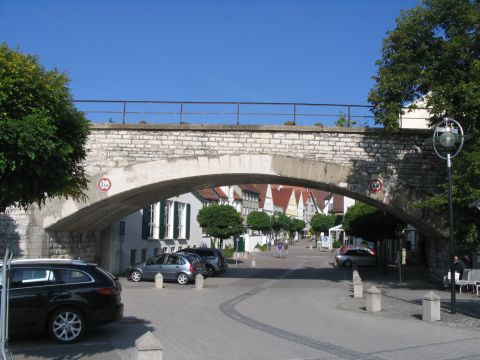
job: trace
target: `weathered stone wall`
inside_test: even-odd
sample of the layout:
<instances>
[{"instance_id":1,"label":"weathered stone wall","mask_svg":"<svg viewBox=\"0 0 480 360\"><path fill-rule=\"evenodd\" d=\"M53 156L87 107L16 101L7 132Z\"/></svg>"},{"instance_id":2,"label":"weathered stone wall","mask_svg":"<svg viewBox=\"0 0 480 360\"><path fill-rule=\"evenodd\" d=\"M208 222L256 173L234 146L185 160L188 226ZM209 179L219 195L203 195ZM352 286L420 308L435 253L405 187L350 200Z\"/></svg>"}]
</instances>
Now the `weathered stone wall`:
<instances>
[{"instance_id":1,"label":"weathered stone wall","mask_svg":"<svg viewBox=\"0 0 480 360\"><path fill-rule=\"evenodd\" d=\"M188 156L216 156L230 154L262 154L290 156L300 159L319 160L352 167L369 174L381 173L398 178L410 185L428 192L437 184L442 173L439 159L435 156L431 147L425 145L425 139L432 135L425 131L403 131L396 134L386 135L380 129L348 128L297 127L287 126L242 126L152 125L129 125L103 124L93 126L88 145L87 172L93 175L111 168L120 167L166 158L170 159Z\"/></svg>"},{"instance_id":2,"label":"weathered stone wall","mask_svg":"<svg viewBox=\"0 0 480 360\"><path fill-rule=\"evenodd\" d=\"M30 221L30 217L28 213L23 210L14 208L8 208L4 214L0 214L0 254L4 256L7 244L13 252L13 257L21 257L28 253L27 246L28 242L27 231Z\"/></svg>"},{"instance_id":3,"label":"weathered stone wall","mask_svg":"<svg viewBox=\"0 0 480 360\"><path fill-rule=\"evenodd\" d=\"M49 232L48 249L49 257L56 258L70 258L79 259L88 262L94 262L98 264L100 252L100 232L86 232L82 233L76 232Z\"/></svg>"}]
</instances>

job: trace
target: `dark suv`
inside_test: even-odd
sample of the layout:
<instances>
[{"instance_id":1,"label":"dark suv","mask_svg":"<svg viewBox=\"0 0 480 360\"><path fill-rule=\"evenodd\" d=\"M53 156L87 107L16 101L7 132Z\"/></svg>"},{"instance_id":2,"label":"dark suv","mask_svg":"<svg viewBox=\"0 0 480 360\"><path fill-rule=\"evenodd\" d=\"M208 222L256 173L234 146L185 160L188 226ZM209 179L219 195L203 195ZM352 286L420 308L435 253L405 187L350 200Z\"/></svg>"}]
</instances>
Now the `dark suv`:
<instances>
[{"instance_id":1,"label":"dark suv","mask_svg":"<svg viewBox=\"0 0 480 360\"><path fill-rule=\"evenodd\" d=\"M207 248L187 248L177 251L181 253L192 253L200 255L204 259L207 271L207 276L216 276L217 274L225 272L228 267L227 263L222 253L219 249Z\"/></svg>"},{"instance_id":2,"label":"dark suv","mask_svg":"<svg viewBox=\"0 0 480 360\"><path fill-rule=\"evenodd\" d=\"M11 335L47 332L57 341L63 343L71 343L80 339L85 333L87 327L111 322L121 319L123 315L123 305L121 301L121 285L117 278L95 265L76 260L52 259L21 259L12 261L10 270L9 313L9 327Z\"/></svg>"}]
</instances>

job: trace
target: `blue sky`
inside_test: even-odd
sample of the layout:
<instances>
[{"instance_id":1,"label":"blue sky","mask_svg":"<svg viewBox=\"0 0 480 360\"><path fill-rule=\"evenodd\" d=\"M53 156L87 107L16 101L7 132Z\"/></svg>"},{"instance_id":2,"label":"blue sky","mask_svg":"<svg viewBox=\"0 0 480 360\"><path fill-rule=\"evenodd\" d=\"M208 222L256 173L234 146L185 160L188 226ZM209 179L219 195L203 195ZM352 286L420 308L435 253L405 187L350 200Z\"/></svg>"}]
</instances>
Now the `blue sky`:
<instances>
[{"instance_id":1,"label":"blue sky","mask_svg":"<svg viewBox=\"0 0 480 360\"><path fill-rule=\"evenodd\" d=\"M0 4L0 39L12 47L19 47L22 52L36 54L47 69L56 68L69 74L71 81L70 86L75 99L98 99L216 101L293 102L367 104L368 93L373 84L372 76L376 73L375 61L379 58L383 39L387 31L395 28L395 19L402 9L414 7L418 1L408 0L297 0L178 1L42 0L3 0Z\"/></svg>"}]
</instances>

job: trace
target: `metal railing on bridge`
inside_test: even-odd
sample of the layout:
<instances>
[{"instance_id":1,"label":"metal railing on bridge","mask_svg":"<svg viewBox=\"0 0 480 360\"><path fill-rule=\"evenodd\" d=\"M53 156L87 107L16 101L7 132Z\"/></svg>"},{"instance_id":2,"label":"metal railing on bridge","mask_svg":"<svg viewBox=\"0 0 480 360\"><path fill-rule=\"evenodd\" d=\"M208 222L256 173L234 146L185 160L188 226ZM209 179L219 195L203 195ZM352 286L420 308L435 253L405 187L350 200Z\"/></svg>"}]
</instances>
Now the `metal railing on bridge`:
<instances>
[{"instance_id":1,"label":"metal railing on bridge","mask_svg":"<svg viewBox=\"0 0 480 360\"><path fill-rule=\"evenodd\" d=\"M343 122L344 126L361 126L376 127L371 110L372 106L364 105L336 104L263 102L235 102L159 101L137 100L74 100L78 109L86 114L87 118L94 123L135 123L162 124L169 123L190 124L266 125L333 126L339 121Z\"/></svg>"}]
</instances>

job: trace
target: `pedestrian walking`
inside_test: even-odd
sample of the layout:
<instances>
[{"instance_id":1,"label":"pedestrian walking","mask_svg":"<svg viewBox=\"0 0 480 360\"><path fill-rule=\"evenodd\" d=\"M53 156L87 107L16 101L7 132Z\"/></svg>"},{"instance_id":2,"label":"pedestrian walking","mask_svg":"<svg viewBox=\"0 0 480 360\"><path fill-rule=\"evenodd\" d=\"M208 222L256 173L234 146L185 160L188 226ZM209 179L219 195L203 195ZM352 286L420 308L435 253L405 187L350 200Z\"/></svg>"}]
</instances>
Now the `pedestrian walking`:
<instances>
[{"instance_id":1,"label":"pedestrian walking","mask_svg":"<svg viewBox=\"0 0 480 360\"><path fill-rule=\"evenodd\" d=\"M288 246L289 248L288 242L285 242L284 249L284 256L285 258L288 254Z\"/></svg>"},{"instance_id":2,"label":"pedestrian walking","mask_svg":"<svg viewBox=\"0 0 480 360\"><path fill-rule=\"evenodd\" d=\"M458 277L460 280L462 279L463 271L465 268L463 264L459 260L458 256L454 256L454 273L458 273ZM443 278L444 288L446 290L450 287L450 283L451 281L449 277L450 275L450 268L448 272Z\"/></svg>"},{"instance_id":3,"label":"pedestrian walking","mask_svg":"<svg viewBox=\"0 0 480 360\"><path fill-rule=\"evenodd\" d=\"M277 249L278 249L278 253L279 257L282 257L282 242L278 242Z\"/></svg>"}]
</instances>

